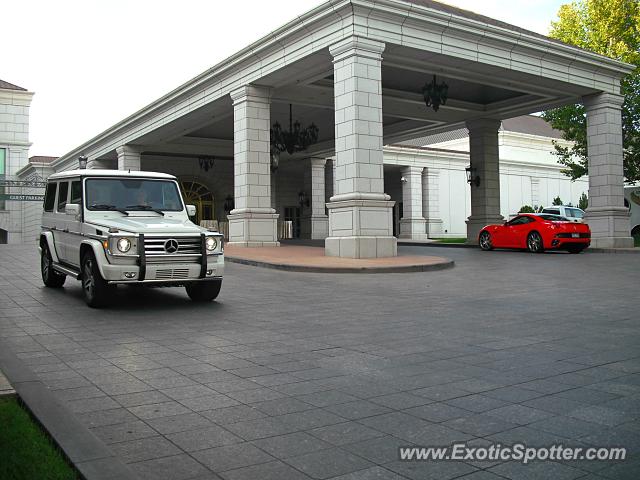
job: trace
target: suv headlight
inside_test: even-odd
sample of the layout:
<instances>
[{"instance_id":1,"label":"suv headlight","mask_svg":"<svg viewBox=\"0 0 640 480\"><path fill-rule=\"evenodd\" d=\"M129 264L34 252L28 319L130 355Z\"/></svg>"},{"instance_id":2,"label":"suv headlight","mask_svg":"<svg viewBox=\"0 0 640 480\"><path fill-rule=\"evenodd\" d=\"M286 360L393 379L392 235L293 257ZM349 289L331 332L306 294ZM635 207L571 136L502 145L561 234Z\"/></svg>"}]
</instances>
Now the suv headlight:
<instances>
[{"instance_id":1,"label":"suv headlight","mask_svg":"<svg viewBox=\"0 0 640 480\"><path fill-rule=\"evenodd\" d=\"M205 238L205 246L206 250L210 252L215 250L216 249L218 245L218 240L214 237L210 236Z\"/></svg>"},{"instance_id":2,"label":"suv headlight","mask_svg":"<svg viewBox=\"0 0 640 480\"><path fill-rule=\"evenodd\" d=\"M122 237L117 239L116 246L118 251L122 253L128 253L131 248L132 243L130 239L126 237Z\"/></svg>"}]
</instances>

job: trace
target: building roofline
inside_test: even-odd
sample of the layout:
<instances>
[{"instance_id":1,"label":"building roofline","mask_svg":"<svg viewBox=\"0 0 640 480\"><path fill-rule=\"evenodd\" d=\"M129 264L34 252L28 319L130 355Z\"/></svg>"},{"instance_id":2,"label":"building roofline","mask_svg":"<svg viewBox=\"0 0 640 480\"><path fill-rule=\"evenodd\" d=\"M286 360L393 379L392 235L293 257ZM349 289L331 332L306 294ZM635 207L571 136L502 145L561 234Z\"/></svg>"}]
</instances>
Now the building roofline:
<instances>
[{"instance_id":1,"label":"building roofline","mask_svg":"<svg viewBox=\"0 0 640 480\"><path fill-rule=\"evenodd\" d=\"M457 15L404 0L329 0L290 21L215 65L115 124L84 143L61 156L53 165L61 165L82 154L93 145L108 138L164 108L172 101L182 97L188 97L199 87L205 84L214 84L214 80L236 66L254 58L256 62L260 62L262 58L260 54L270 48L284 49L286 39L331 16L337 16L341 21L345 19L338 14L342 10L363 7L371 11L377 10L382 13L389 13L406 17L419 13L450 28L462 28L470 27L490 37L503 38L508 37L511 42L515 41L525 47L532 47L568 58L573 62L582 62L591 65L591 69L613 71L620 77L633 71L635 66L556 41L527 30L516 31L470 18Z\"/></svg>"}]
</instances>

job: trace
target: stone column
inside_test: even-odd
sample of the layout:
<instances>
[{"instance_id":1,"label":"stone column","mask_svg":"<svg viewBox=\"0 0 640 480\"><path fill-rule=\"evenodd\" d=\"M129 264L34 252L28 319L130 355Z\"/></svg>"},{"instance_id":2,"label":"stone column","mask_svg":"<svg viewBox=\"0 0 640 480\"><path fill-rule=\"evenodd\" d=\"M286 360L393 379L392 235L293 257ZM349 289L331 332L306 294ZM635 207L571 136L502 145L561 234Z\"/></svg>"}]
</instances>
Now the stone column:
<instances>
[{"instance_id":1,"label":"stone column","mask_svg":"<svg viewBox=\"0 0 640 480\"><path fill-rule=\"evenodd\" d=\"M116 148L118 170L122 170L141 171L141 154L140 150L136 147L129 145L123 145ZM96 168L92 166L91 168Z\"/></svg>"},{"instance_id":2,"label":"stone column","mask_svg":"<svg viewBox=\"0 0 640 480\"><path fill-rule=\"evenodd\" d=\"M471 184L471 213L467 221L467 243L476 244L479 232L486 224L500 224L504 222L504 218L500 214L499 150L498 141L498 131L501 124L500 120L490 119L478 119L467 122L467 127L469 131L470 157L471 167L475 169L472 176L480 176L480 185Z\"/></svg>"},{"instance_id":3,"label":"stone column","mask_svg":"<svg viewBox=\"0 0 640 480\"><path fill-rule=\"evenodd\" d=\"M426 232L429 237L437 237L443 233L442 220L440 214L440 197L439 193L440 179L440 170L428 167L422 171L422 186L423 190L422 201L422 214L426 222Z\"/></svg>"},{"instance_id":4,"label":"stone column","mask_svg":"<svg viewBox=\"0 0 640 480\"><path fill-rule=\"evenodd\" d=\"M624 205L623 143L622 138L621 108L624 99L622 96L604 93L583 97L587 118L587 141L589 176L589 205L586 211L585 220L589 225L592 235L591 246L602 248L631 248L634 244L633 239L630 235L630 226L629 211Z\"/></svg>"},{"instance_id":5,"label":"stone column","mask_svg":"<svg viewBox=\"0 0 640 480\"><path fill-rule=\"evenodd\" d=\"M99 159L93 159L89 158L87 162L87 169L108 169L112 168L110 164L111 163L109 160Z\"/></svg>"},{"instance_id":6,"label":"stone column","mask_svg":"<svg viewBox=\"0 0 640 480\"><path fill-rule=\"evenodd\" d=\"M328 217L325 211L325 173L326 159L322 158L310 158L311 176L311 239L326 239L328 235Z\"/></svg>"},{"instance_id":7,"label":"stone column","mask_svg":"<svg viewBox=\"0 0 640 480\"><path fill-rule=\"evenodd\" d=\"M392 220L392 210L394 203L384 192L383 169L383 135L381 66L384 43L359 37L351 36L329 47L334 60L335 136L336 165L335 178L336 191L327 206L329 210L329 236L325 242L325 255L355 258L389 257L397 255L397 239L393 237Z\"/></svg>"},{"instance_id":8,"label":"stone column","mask_svg":"<svg viewBox=\"0 0 640 480\"><path fill-rule=\"evenodd\" d=\"M229 241L231 245L248 247L279 246L277 238L277 215L271 205L270 136L270 92L269 88L248 85L231 92L234 110L234 208L228 216L229 224Z\"/></svg>"},{"instance_id":9,"label":"stone column","mask_svg":"<svg viewBox=\"0 0 640 480\"><path fill-rule=\"evenodd\" d=\"M409 166L401 169L402 181L403 216L400 222L400 232L399 237L408 239L419 240L427 240L426 223L423 214L423 210L422 167Z\"/></svg>"}]
</instances>

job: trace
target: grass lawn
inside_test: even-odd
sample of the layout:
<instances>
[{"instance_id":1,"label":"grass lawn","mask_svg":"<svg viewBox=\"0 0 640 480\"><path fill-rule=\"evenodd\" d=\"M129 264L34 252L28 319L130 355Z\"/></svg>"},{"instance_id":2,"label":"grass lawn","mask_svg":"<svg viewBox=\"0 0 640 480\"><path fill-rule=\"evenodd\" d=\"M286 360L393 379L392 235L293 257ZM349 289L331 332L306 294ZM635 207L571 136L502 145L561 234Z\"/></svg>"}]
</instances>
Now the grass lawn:
<instances>
[{"instance_id":1,"label":"grass lawn","mask_svg":"<svg viewBox=\"0 0 640 480\"><path fill-rule=\"evenodd\" d=\"M56 447L14 397L0 398L0 480L74 480L79 478L78 474L69 466Z\"/></svg>"},{"instance_id":2,"label":"grass lawn","mask_svg":"<svg viewBox=\"0 0 640 480\"><path fill-rule=\"evenodd\" d=\"M442 243L454 243L459 244L466 243L467 239L465 238L434 238L432 239Z\"/></svg>"}]
</instances>

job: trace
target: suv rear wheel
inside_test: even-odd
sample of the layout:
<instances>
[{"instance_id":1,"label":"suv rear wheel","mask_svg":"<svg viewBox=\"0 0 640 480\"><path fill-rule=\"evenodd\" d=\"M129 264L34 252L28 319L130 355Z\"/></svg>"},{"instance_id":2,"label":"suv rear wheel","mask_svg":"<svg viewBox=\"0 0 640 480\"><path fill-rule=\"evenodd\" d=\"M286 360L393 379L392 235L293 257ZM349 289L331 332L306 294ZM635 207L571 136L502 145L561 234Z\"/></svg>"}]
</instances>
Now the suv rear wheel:
<instances>
[{"instance_id":1,"label":"suv rear wheel","mask_svg":"<svg viewBox=\"0 0 640 480\"><path fill-rule=\"evenodd\" d=\"M43 282L47 287L56 288L62 287L66 279L66 275L60 273L54 270L53 266L53 262L49 248L46 242L44 241L41 252L41 273Z\"/></svg>"},{"instance_id":2,"label":"suv rear wheel","mask_svg":"<svg viewBox=\"0 0 640 480\"><path fill-rule=\"evenodd\" d=\"M208 302L214 300L218 295L220 291L222 283L222 280L212 280L210 281L204 281L191 284L185 286L186 292L192 301L201 302Z\"/></svg>"},{"instance_id":3,"label":"suv rear wheel","mask_svg":"<svg viewBox=\"0 0 640 480\"><path fill-rule=\"evenodd\" d=\"M87 252L82 259L82 286L85 299L88 306L95 308L104 306L107 302L109 296L114 290L102 277L98 268L93 252Z\"/></svg>"}]
</instances>

